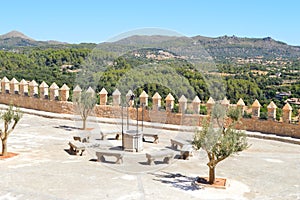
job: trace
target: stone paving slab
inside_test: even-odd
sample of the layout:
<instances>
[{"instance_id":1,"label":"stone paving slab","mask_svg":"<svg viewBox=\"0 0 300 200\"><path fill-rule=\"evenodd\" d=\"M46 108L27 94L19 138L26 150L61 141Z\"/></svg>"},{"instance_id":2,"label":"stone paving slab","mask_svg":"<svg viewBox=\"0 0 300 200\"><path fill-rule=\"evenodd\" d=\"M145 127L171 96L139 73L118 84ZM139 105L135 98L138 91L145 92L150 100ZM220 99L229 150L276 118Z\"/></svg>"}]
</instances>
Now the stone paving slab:
<instances>
[{"instance_id":1,"label":"stone paving slab","mask_svg":"<svg viewBox=\"0 0 300 200\"><path fill-rule=\"evenodd\" d=\"M125 152L123 165L119 165L108 163L95 162L96 156L93 148L88 149L83 156L69 155L68 150L68 141L73 139L73 135L78 134L78 123L73 120L69 120L57 117L53 118L47 118L29 114L25 114L8 140L9 145L8 150L20 154L12 159L0 160L0 182L1 186L0 199L102 199L292 199L300 199L300 145L268 140L249 138L250 148L221 162L217 167L216 172L217 177L226 177L230 185L226 190L210 188L198 189L190 184L198 176L208 176L207 158L204 151L198 151L188 160L182 160L175 158L172 164L158 163L152 166L146 165L145 153L164 148L170 149L170 138L179 137L190 141L193 136L193 132L175 131L150 128L145 128L145 131L160 133L160 141L157 145L149 142L144 142L144 151L136 153ZM92 127L91 134L97 135L101 129L110 130L119 130L121 126L114 124L89 122L87 127ZM121 144L121 140L107 140L117 147ZM175 155L180 155L180 151L174 151Z\"/></svg>"}]
</instances>

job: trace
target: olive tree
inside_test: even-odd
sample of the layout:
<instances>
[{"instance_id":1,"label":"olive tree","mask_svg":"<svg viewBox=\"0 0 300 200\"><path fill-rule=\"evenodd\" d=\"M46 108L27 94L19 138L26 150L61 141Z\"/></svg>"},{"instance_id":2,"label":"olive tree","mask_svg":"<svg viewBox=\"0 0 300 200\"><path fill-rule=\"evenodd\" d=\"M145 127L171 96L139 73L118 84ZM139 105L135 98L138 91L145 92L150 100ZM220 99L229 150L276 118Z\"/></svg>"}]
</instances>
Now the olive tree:
<instances>
[{"instance_id":1,"label":"olive tree","mask_svg":"<svg viewBox=\"0 0 300 200\"><path fill-rule=\"evenodd\" d=\"M209 160L207 164L209 168L209 178L208 183L212 185L215 181L215 169L217 164L231 155L238 152L242 151L248 147L245 133L241 131L234 129L235 125L239 122L241 115L241 110L238 108L232 108L228 109L220 104L216 104L213 109L209 122L206 118L203 122L203 126L202 129L196 132L193 141L193 143L197 149L202 148L207 154Z\"/></svg>"},{"instance_id":2,"label":"olive tree","mask_svg":"<svg viewBox=\"0 0 300 200\"><path fill-rule=\"evenodd\" d=\"M80 95L72 97L75 105L75 109L77 113L79 113L82 119L83 124L82 125L82 129L85 130L86 128L86 123L88 116L90 116L96 104L97 99L96 98L95 91L90 87L85 91L81 92Z\"/></svg>"},{"instance_id":3,"label":"olive tree","mask_svg":"<svg viewBox=\"0 0 300 200\"><path fill-rule=\"evenodd\" d=\"M8 110L1 113L0 116L4 123L4 127L1 129L0 130L0 136L2 144L2 156L6 156L7 154L7 143L8 137L15 128L22 116L22 114L19 109L14 109L13 106L9 106Z\"/></svg>"}]
</instances>

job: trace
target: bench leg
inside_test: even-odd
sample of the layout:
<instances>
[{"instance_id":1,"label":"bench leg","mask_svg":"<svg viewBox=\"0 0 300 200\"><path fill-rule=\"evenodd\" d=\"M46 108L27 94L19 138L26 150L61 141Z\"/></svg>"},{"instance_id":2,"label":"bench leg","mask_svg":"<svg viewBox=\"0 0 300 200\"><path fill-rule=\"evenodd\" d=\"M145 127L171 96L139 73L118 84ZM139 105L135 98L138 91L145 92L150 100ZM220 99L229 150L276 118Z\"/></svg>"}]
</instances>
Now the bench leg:
<instances>
[{"instance_id":1,"label":"bench leg","mask_svg":"<svg viewBox=\"0 0 300 200\"><path fill-rule=\"evenodd\" d=\"M172 150L173 149L175 149L175 144L173 142L171 145Z\"/></svg>"},{"instance_id":2,"label":"bench leg","mask_svg":"<svg viewBox=\"0 0 300 200\"><path fill-rule=\"evenodd\" d=\"M70 146L70 149L69 150L72 155L77 155L79 152L80 151L75 148ZM80 156L81 156L83 152L81 152ZM83 151L84 151L84 150L83 149Z\"/></svg>"},{"instance_id":3,"label":"bench leg","mask_svg":"<svg viewBox=\"0 0 300 200\"><path fill-rule=\"evenodd\" d=\"M117 159L116 163L118 164L122 164L123 162L123 158L121 157L117 157Z\"/></svg>"},{"instance_id":4,"label":"bench leg","mask_svg":"<svg viewBox=\"0 0 300 200\"><path fill-rule=\"evenodd\" d=\"M102 132L100 132L100 140L106 140L107 138L106 139L106 134L105 134Z\"/></svg>"},{"instance_id":5,"label":"bench leg","mask_svg":"<svg viewBox=\"0 0 300 200\"><path fill-rule=\"evenodd\" d=\"M84 151L86 150L83 150L85 149L81 150L81 152L80 156L82 156Z\"/></svg>"},{"instance_id":6,"label":"bench leg","mask_svg":"<svg viewBox=\"0 0 300 200\"><path fill-rule=\"evenodd\" d=\"M70 154L72 154L76 153L72 147L71 145L69 149Z\"/></svg>"},{"instance_id":7,"label":"bench leg","mask_svg":"<svg viewBox=\"0 0 300 200\"><path fill-rule=\"evenodd\" d=\"M148 165L152 165L154 163L154 159L150 158L148 158L148 162L147 160Z\"/></svg>"},{"instance_id":8,"label":"bench leg","mask_svg":"<svg viewBox=\"0 0 300 200\"><path fill-rule=\"evenodd\" d=\"M171 157L166 157L163 159L163 163L164 162L168 164L170 164Z\"/></svg>"},{"instance_id":9,"label":"bench leg","mask_svg":"<svg viewBox=\"0 0 300 200\"><path fill-rule=\"evenodd\" d=\"M82 141L82 143L86 143L90 141L89 140L88 138L83 138Z\"/></svg>"},{"instance_id":10,"label":"bench leg","mask_svg":"<svg viewBox=\"0 0 300 200\"><path fill-rule=\"evenodd\" d=\"M105 161L105 159L103 155L102 155L98 156L98 157L97 161L100 162L100 161L103 162Z\"/></svg>"},{"instance_id":11,"label":"bench leg","mask_svg":"<svg viewBox=\"0 0 300 200\"><path fill-rule=\"evenodd\" d=\"M159 142L158 138L159 140L158 136L154 136L154 142L153 143L157 144Z\"/></svg>"},{"instance_id":12,"label":"bench leg","mask_svg":"<svg viewBox=\"0 0 300 200\"><path fill-rule=\"evenodd\" d=\"M81 138L77 136L73 136L73 138L76 142L77 141L81 142Z\"/></svg>"},{"instance_id":13,"label":"bench leg","mask_svg":"<svg viewBox=\"0 0 300 200\"><path fill-rule=\"evenodd\" d=\"M174 149L177 150L178 148L178 144L174 144Z\"/></svg>"}]
</instances>

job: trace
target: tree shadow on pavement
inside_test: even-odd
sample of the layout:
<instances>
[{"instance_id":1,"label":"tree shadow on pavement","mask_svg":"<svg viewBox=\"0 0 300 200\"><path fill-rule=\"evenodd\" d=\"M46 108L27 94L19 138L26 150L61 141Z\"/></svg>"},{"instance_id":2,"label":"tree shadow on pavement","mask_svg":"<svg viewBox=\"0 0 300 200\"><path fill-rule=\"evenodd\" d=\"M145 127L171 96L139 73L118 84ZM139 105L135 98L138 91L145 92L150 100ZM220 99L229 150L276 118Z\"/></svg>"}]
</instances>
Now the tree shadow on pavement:
<instances>
[{"instance_id":1,"label":"tree shadow on pavement","mask_svg":"<svg viewBox=\"0 0 300 200\"><path fill-rule=\"evenodd\" d=\"M69 131L78 130L82 130L80 128L72 126L62 125L57 125L59 126L54 126L54 128L65 129L63 130Z\"/></svg>"},{"instance_id":2,"label":"tree shadow on pavement","mask_svg":"<svg viewBox=\"0 0 300 200\"><path fill-rule=\"evenodd\" d=\"M150 173L156 177L152 180L158 181L162 183L167 184L179 189L186 191L193 191L201 189L197 186L193 184L195 180L195 177L190 177L183 175L180 173L172 173L161 171L163 172L154 173Z\"/></svg>"}]
</instances>

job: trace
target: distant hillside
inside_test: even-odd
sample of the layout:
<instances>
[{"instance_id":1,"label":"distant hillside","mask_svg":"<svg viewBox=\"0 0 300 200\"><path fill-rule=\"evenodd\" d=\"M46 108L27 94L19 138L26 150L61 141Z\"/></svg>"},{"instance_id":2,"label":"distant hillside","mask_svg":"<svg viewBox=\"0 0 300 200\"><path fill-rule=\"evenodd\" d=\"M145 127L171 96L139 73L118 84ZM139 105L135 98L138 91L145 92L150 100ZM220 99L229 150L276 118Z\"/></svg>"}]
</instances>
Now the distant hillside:
<instances>
[{"instance_id":1,"label":"distant hillside","mask_svg":"<svg viewBox=\"0 0 300 200\"><path fill-rule=\"evenodd\" d=\"M106 43L100 44L100 47L106 50L117 49L121 51L124 50L124 51L137 48L150 47L166 48L170 50L174 50L176 54L190 55L192 56L196 50L203 50L198 46L202 46L206 54L217 60L223 60L227 59L231 60L235 58L254 58L259 57L263 59L276 59L280 58L287 59L296 59L300 58L300 46L292 46L280 41L276 41L270 37L262 38L242 38L234 36L225 36L214 38L199 36L189 38L181 37L176 37L160 36L154 35L156 36L132 36L113 43Z\"/></svg>"},{"instance_id":2,"label":"distant hillside","mask_svg":"<svg viewBox=\"0 0 300 200\"><path fill-rule=\"evenodd\" d=\"M225 36L214 38L204 38L200 36L197 36L192 38L202 45L208 52L211 56L218 58L225 58L234 57L249 58L258 57L262 56L267 59L272 59L281 57L284 58L300 58L300 46L292 46L287 44L283 42L277 41L269 37L263 38L242 38L234 36Z\"/></svg>"},{"instance_id":3,"label":"distant hillside","mask_svg":"<svg viewBox=\"0 0 300 200\"><path fill-rule=\"evenodd\" d=\"M134 36L128 37L112 43L105 42L98 45L98 48L108 51L116 50L123 53L140 48L160 48L172 52L176 55L189 57L192 58L201 51L201 56L206 58L210 56L216 61L224 61L226 60L247 63L246 59L258 59L258 63L264 60L281 60L282 63L288 60L300 59L300 46L292 46L283 42L277 41L269 37L263 38L244 38L233 36L223 36L214 38L201 36L187 37L165 36L158 35L148 36L136 35ZM57 41L37 41L17 31L13 31L0 36L0 49L16 49L26 47L38 47L49 48L47 47L64 48L66 47L71 48L93 48L97 45L92 43L73 44L69 44Z\"/></svg>"},{"instance_id":4,"label":"distant hillside","mask_svg":"<svg viewBox=\"0 0 300 200\"><path fill-rule=\"evenodd\" d=\"M34 47L52 45L57 45L68 44L62 42L50 40L51 41L37 41L31 38L20 32L16 31L11 31L11 32L1 35L0 36L0 49L13 49L21 47Z\"/></svg>"}]
</instances>

